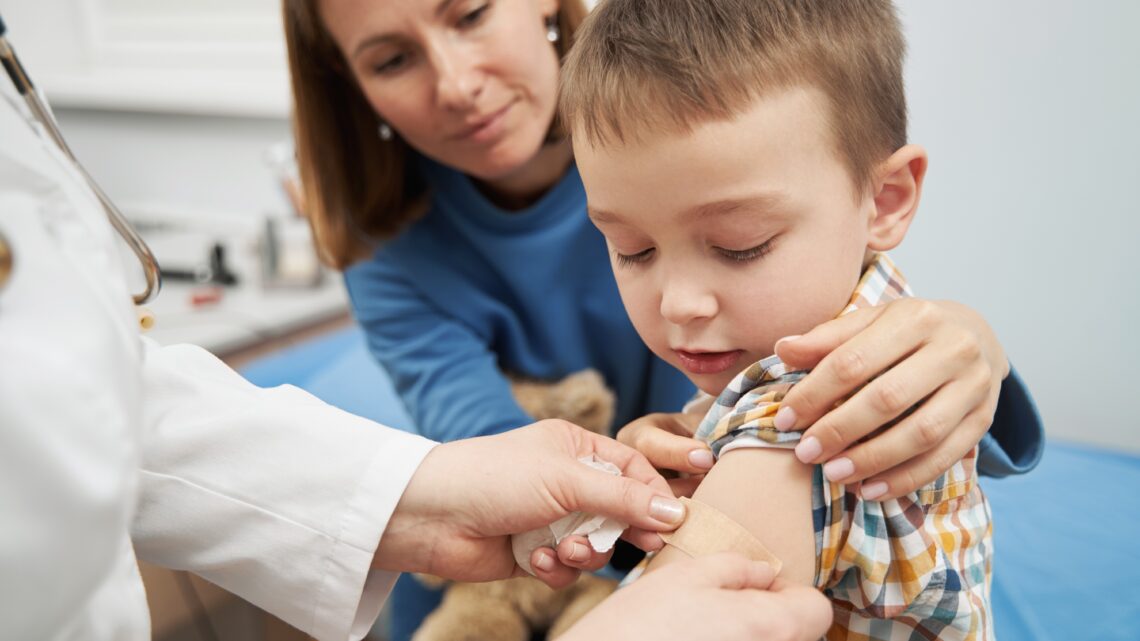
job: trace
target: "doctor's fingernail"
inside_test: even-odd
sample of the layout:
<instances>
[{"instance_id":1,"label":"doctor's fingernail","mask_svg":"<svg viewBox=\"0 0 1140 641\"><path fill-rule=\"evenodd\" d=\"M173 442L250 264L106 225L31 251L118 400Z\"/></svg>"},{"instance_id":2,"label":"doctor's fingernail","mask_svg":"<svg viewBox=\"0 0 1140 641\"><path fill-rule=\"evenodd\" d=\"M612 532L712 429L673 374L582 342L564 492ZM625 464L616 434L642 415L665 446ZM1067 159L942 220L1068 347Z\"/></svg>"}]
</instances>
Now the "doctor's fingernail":
<instances>
[{"instance_id":1,"label":"doctor's fingernail","mask_svg":"<svg viewBox=\"0 0 1140 641\"><path fill-rule=\"evenodd\" d=\"M544 572L551 572L554 568L554 560L551 555L544 553L539 553L535 560L531 563L535 568Z\"/></svg>"},{"instance_id":2,"label":"doctor's fingernail","mask_svg":"<svg viewBox=\"0 0 1140 641\"><path fill-rule=\"evenodd\" d=\"M777 412L774 418L774 425L777 430L784 431L791 429L795 426L797 418L794 409L788 406L782 406Z\"/></svg>"},{"instance_id":3,"label":"doctor's fingernail","mask_svg":"<svg viewBox=\"0 0 1140 641\"><path fill-rule=\"evenodd\" d=\"M852 461L845 457L831 460L823 466L823 470L824 474L830 481L837 482L850 476L854 473L854 466Z\"/></svg>"},{"instance_id":4,"label":"doctor's fingernail","mask_svg":"<svg viewBox=\"0 0 1140 641\"><path fill-rule=\"evenodd\" d=\"M580 543L574 543L569 554L569 560L576 562L583 562L589 559L590 555L589 549L584 545Z\"/></svg>"},{"instance_id":5,"label":"doctor's fingernail","mask_svg":"<svg viewBox=\"0 0 1140 641\"><path fill-rule=\"evenodd\" d=\"M795 448L795 453L798 459L804 463L811 463L822 454L822 446L816 437L806 437Z\"/></svg>"},{"instance_id":6,"label":"doctor's fingernail","mask_svg":"<svg viewBox=\"0 0 1140 641\"><path fill-rule=\"evenodd\" d=\"M683 520L685 511L682 503L677 499L660 496L656 496L651 500L649 512L651 517L664 523L671 524L679 523Z\"/></svg>"},{"instance_id":7,"label":"doctor's fingernail","mask_svg":"<svg viewBox=\"0 0 1140 641\"><path fill-rule=\"evenodd\" d=\"M688 460L693 467L704 469L710 469L714 463L714 457L711 451L706 449L698 449L690 452L688 456Z\"/></svg>"},{"instance_id":8,"label":"doctor's fingernail","mask_svg":"<svg viewBox=\"0 0 1140 641\"><path fill-rule=\"evenodd\" d=\"M885 494L888 490L888 484L881 481L877 481L863 485L860 492L862 498L866 500L873 500Z\"/></svg>"}]
</instances>

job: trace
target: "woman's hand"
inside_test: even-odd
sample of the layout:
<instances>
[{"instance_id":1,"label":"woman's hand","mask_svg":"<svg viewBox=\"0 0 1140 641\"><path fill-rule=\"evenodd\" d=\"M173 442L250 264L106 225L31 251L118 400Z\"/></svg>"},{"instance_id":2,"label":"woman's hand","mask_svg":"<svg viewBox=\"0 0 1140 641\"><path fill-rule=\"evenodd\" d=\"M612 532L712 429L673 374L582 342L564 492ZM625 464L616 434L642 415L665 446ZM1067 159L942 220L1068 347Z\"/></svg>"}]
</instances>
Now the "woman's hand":
<instances>
[{"instance_id":1,"label":"woman's hand","mask_svg":"<svg viewBox=\"0 0 1140 641\"><path fill-rule=\"evenodd\" d=\"M656 641L690 641L694 639L715 639L724 641L809 640L820 639L830 625L832 614L829 602L818 590L807 586L794 586L775 577L769 565L726 553L681 561L648 574L602 602L559 639L563 641L600 641L634 639L652 639Z\"/></svg>"},{"instance_id":2,"label":"woman's hand","mask_svg":"<svg viewBox=\"0 0 1140 641\"><path fill-rule=\"evenodd\" d=\"M714 462L713 456L707 445L692 438L702 418L695 414L677 414L654 413L635 420L623 427L617 434L618 441L633 448L643 454L656 469L666 472L672 490L676 496L690 497Z\"/></svg>"},{"instance_id":3,"label":"woman's hand","mask_svg":"<svg viewBox=\"0 0 1140 641\"><path fill-rule=\"evenodd\" d=\"M782 339L776 346L777 355L792 368L814 370L788 393L776 418L777 429L808 428L795 452L804 463L826 463L823 470L830 480L846 483L862 482L862 495L868 499L893 498L916 490L941 475L980 441L991 425L1002 381L1010 371L1003 349L985 320L972 309L954 302L901 299L885 305L856 311L821 325L803 336Z\"/></svg>"},{"instance_id":4,"label":"woman's hand","mask_svg":"<svg viewBox=\"0 0 1140 641\"><path fill-rule=\"evenodd\" d=\"M509 536L547 525L577 510L597 514L632 524L625 537L643 549L652 550L663 546L655 532L672 530L684 519L684 510L663 479L639 453L615 441L560 420L547 420L499 435L452 442L434 447L417 469L389 521L375 555L374 566L382 569L421 572L463 581L481 581L527 575L514 560ZM555 588L574 582L580 569L594 569L604 564L610 555L593 552L582 537L570 537L560 543L557 552L548 548L534 551L530 559L538 578ZM616 465L623 473L618 477L582 464L578 459L593 454Z\"/></svg>"}]
</instances>

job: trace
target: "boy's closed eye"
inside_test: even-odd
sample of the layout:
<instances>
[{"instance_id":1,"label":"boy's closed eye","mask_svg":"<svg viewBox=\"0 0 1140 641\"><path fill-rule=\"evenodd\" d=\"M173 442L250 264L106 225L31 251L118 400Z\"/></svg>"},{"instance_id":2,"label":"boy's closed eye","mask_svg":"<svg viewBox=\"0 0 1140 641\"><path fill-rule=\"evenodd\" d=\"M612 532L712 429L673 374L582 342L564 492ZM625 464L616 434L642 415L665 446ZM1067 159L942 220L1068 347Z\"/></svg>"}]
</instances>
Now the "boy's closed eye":
<instances>
[{"instance_id":1,"label":"boy's closed eye","mask_svg":"<svg viewBox=\"0 0 1140 641\"><path fill-rule=\"evenodd\" d=\"M769 253L772 249L775 238L770 239L758 245L740 250L736 250L713 245L712 250L722 257L734 263L748 263L760 259ZM646 263L655 255L656 248L650 247L643 250L631 253L623 253L616 249L611 250L615 260L620 267L631 267Z\"/></svg>"}]
</instances>

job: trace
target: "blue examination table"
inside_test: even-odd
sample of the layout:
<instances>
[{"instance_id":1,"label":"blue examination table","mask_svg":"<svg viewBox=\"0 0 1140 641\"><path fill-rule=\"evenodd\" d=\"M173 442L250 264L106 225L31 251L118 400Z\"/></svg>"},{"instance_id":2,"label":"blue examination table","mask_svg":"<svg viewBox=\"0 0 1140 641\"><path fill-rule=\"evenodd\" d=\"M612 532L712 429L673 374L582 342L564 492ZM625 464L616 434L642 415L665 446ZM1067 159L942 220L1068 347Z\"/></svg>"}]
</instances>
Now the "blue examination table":
<instances>
[{"instance_id":1,"label":"blue examination table","mask_svg":"<svg viewBox=\"0 0 1140 641\"><path fill-rule=\"evenodd\" d=\"M982 483L991 501L995 520L994 613L999 641L1140 641L1140 457L1050 440L1040 467L1025 476L998 480L986 478ZM252 382L263 387L294 384L341 408L392 427L408 430L412 424L385 375L368 353L361 330L352 327L251 363L242 372Z\"/></svg>"}]
</instances>

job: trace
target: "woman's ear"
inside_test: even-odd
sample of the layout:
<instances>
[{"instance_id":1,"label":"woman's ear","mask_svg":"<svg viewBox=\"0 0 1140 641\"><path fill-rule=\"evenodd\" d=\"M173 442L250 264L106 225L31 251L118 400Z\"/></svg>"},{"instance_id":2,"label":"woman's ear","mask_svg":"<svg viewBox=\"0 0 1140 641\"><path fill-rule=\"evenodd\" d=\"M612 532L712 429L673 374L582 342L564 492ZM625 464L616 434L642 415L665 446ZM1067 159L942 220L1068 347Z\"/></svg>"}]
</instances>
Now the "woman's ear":
<instances>
[{"instance_id":1,"label":"woman's ear","mask_svg":"<svg viewBox=\"0 0 1140 641\"><path fill-rule=\"evenodd\" d=\"M869 222L869 235L868 248L877 251L888 251L901 243L917 210L921 194L922 186L928 163L928 157L925 149L917 145L904 145L880 165L874 187L874 214Z\"/></svg>"},{"instance_id":2,"label":"woman's ear","mask_svg":"<svg viewBox=\"0 0 1140 641\"><path fill-rule=\"evenodd\" d=\"M556 15L560 8L560 0L539 0L539 7L541 15L546 16L556 16Z\"/></svg>"}]
</instances>

